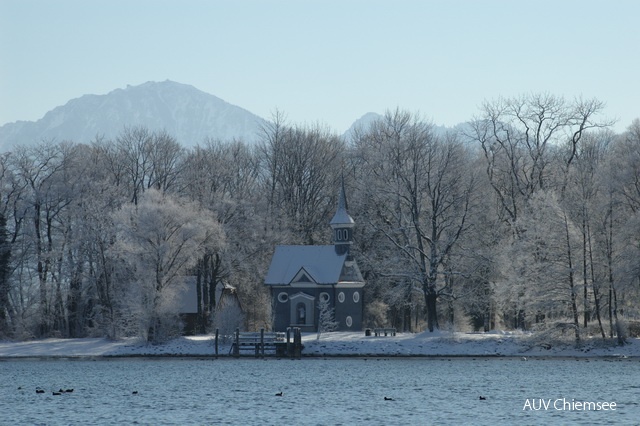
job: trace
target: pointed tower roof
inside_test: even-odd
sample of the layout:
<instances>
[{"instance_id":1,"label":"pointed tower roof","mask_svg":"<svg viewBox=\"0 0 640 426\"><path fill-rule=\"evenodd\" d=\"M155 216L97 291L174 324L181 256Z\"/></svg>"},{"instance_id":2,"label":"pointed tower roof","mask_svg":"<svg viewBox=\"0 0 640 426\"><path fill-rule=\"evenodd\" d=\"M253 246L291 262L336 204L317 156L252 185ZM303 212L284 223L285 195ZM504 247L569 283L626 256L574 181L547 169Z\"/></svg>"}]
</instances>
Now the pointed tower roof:
<instances>
[{"instance_id":1,"label":"pointed tower roof","mask_svg":"<svg viewBox=\"0 0 640 426\"><path fill-rule=\"evenodd\" d=\"M344 179L342 179L340 193L338 199L338 206L335 214L330 222L331 226L343 225L347 225L351 226L355 224L355 222L352 218L347 211L347 203L344 184Z\"/></svg>"}]
</instances>

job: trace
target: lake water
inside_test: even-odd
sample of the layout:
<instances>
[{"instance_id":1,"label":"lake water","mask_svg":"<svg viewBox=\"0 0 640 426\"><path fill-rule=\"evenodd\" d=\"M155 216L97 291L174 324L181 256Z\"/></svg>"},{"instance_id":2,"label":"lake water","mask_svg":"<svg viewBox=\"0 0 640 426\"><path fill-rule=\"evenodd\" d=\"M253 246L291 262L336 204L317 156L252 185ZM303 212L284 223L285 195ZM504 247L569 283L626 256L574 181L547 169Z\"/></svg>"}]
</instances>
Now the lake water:
<instances>
[{"instance_id":1,"label":"lake water","mask_svg":"<svg viewBox=\"0 0 640 426\"><path fill-rule=\"evenodd\" d=\"M50 360L0 360L0 425L114 425L131 424L178 425L395 425L472 424L476 425L597 424L640 425L640 359L553 359L437 358L368 358L280 360L274 359L169 359ZM616 403L615 410L585 411L575 402ZM61 388L75 391L56 396L51 393ZM37 387L47 390L42 394L35 393Z\"/></svg>"}]
</instances>

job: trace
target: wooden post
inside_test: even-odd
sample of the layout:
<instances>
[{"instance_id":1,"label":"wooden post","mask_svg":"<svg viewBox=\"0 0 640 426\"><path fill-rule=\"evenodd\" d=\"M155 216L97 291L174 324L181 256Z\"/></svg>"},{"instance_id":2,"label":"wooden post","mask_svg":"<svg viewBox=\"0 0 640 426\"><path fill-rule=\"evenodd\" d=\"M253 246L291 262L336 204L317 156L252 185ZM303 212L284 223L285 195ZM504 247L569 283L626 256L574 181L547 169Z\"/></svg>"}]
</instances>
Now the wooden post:
<instances>
[{"instance_id":1,"label":"wooden post","mask_svg":"<svg viewBox=\"0 0 640 426\"><path fill-rule=\"evenodd\" d=\"M265 352L264 333L264 328L261 328L260 333L260 339L261 353L261 357L264 358L265 356Z\"/></svg>"},{"instance_id":2,"label":"wooden post","mask_svg":"<svg viewBox=\"0 0 640 426\"><path fill-rule=\"evenodd\" d=\"M218 351L219 347L218 343L219 335L219 330L220 329L216 328L215 333L215 358L218 359Z\"/></svg>"},{"instance_id":3,"label":"wooden post","mask_svg":"<svg viewBox=\"0 0 640 426\"><path fill-rule=\"evenodd\" d=\"M239 344L239 328L236 328L235 337L234 357L239 357L240 353Z\"/></svg>"},{"instance_id":4,"label":"wooden post","mask_svg":"<svg viewBox=\"0 0 640 426\"><path fill-rule=\"evenodd\" d=\"M302 344L301 343L301 329L297 327L294 330L294 346L295 358L300 359L301 357Z\"/></svg>"}]
</instances>

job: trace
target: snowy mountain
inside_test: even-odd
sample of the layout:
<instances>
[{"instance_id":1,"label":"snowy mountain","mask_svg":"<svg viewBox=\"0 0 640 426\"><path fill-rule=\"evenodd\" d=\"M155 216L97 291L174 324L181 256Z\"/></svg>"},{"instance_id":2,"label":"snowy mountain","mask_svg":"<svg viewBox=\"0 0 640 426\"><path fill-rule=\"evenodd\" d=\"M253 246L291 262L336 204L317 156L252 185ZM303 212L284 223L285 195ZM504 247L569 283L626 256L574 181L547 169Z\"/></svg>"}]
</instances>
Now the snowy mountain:
<instances>
[{"instance_id":1,"label":"snowy mountain","mask_svg":"<svg viewBox=\"0 0 640 426\"><path fill-rule=\"evenodd\" d=\"M183 146L190 147L200 144L208 137L221 140L239 139L251 143L257 140L265 120L242 108L228 103L217 97L199 90L192 86L167 80L163 82L151 82L114 90L104 95L84 95L55 108L36 121L20 121L0 126L0 153L11 150L13 146L28 146L44 141L72 141L78 143L90 143L98 136L114 140L126 126L143 126L152 131L165 130ZM354 130L367 131L374 121L383 118L381 114L370 112L357 119L343 135L346 140L351 140ZM436 130L447 131L446 127L436 126Z\"/></svg>"},{"instance_id":2,"label":"snowy mountain","mask_svg":"<svg viewBox=\"0 0 640 426\"><path fill-rule=\"evenodd\" d=\"M50 111L42 118L36 122L22 121L6 124L0 128L0 152L9 150L13 145L28 145L37 143L43 140L69 140L79 143L89 143L98 135L111 139L116 137L125 126L143 126L153 131L163 129L173 136L184 146L193 146L202 142L207 137L228 140L236 138L251 142L256 140L260 127L264 123L263 119L242 108L230 104L214 96L201 91L192 86L166 80L162 82L149 82L136 86L128 86L124 89L117 89L105 95L84 95Z\"/></svg>"},{"instance_id":3,"label":"snowy mountain","mask_svg":"<svg viewBox=\"0 0 640 426\"><path fill-rule=\"evenodd\" d=\"M373 112L368 112L354 122L347 131L343 134L343 138L348 141L351 141L355 132L365 132L370 128L371 124L380 119L384 119L384 115ZM456 132L460 134L461 131L466 129L465 124L460 124L452 128L441 125L433 125L433 130L437 136L443 136L447 134L447 132Z\"/></svg>"},{"instance_id":4,"label":"snowy mountain","mask_svg":"<svg viewBox=\"0 0 640 426\"><path fill-rule=\"evenodd\" d=\"M368 112L354 122L349 128L343 135L344 139L348 141L353 137L353 132L364 132L368 130L371 124L377 120L382 119L384 116L374 112Z\"/></svg>"}]
</instances>

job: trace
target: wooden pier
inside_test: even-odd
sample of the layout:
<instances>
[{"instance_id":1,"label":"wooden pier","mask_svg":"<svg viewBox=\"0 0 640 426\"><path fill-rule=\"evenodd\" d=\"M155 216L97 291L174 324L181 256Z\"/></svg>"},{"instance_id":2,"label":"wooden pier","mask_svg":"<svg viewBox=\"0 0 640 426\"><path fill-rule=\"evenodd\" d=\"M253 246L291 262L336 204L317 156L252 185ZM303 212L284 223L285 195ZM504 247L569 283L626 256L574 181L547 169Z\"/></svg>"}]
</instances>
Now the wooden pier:
<instances>
[{"instance_id":1,"label":"wooden pier","mask_svg":"<svg viewBox=\"0 0 640 426\"><path fill-rule=\"evenodd\" d=\"M265 332L264 328L257 332L241 332L237 328L234 334L234 340L230 352L235 357L240 357L242 353L248 352L258 358L263 358L267 355L273 355L279 357L300 358L303 347L301 340L301 332L300 328L294 327L289 327L286 332ZM215 349L218 357L218 334L216 331Z\"/></svg>"}]
</instances>

